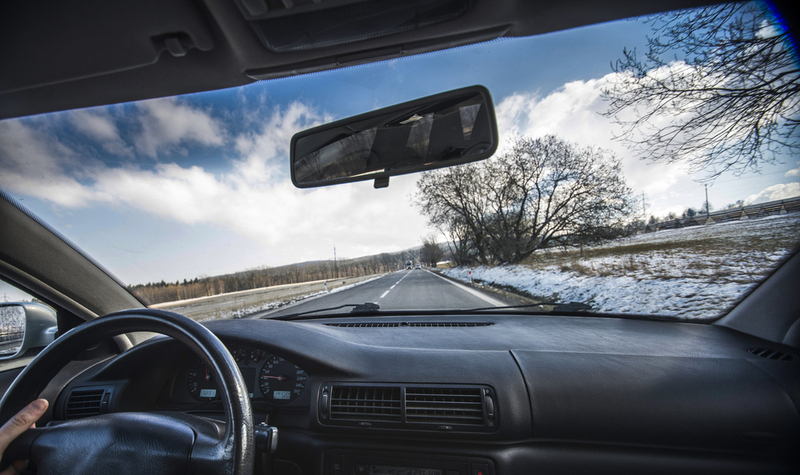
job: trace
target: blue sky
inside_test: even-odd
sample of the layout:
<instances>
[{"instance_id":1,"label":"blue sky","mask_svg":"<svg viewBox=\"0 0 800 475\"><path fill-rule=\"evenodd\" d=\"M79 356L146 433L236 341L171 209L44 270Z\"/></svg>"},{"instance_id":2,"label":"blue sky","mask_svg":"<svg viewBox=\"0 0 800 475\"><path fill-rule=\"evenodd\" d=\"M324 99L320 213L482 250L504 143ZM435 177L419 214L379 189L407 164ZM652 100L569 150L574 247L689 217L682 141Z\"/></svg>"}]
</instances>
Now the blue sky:
<instances>
[{"instance_id":1,"label":"blue sky","mask_svg":"<svg viewBox=\"0 0 800 475\"><path fill-rule=\"evenodd\" d=\"M171 281L332 257L334 244L340 257L353 257L415 246L432 231L410 202L417 176L394 177L388 189L376 190L367 182L308 190L296 190L289 181L288 146L292 134L310 126L443 91L476 84L485 85L493 95L502 136L554 133L577 143L608 148L622 158L628 183L637 193L646 192L651 213L658 215L702 205L704 187L680 165L650 165L634 158L613 138L614 128L600 113L606 107L598 94L612 72L610 66L625 47L642 49L649 27L641 22L625 21L536 37L506 40L335 71L257 83L241 88L40 116L0 122L0 186L127 282ZM786 156L781 164L764 167L760 175L722 176L708 189L712 203L718 207L741 199L763 200L800 193L798 158Z\"/></svg>"}]
</instances>

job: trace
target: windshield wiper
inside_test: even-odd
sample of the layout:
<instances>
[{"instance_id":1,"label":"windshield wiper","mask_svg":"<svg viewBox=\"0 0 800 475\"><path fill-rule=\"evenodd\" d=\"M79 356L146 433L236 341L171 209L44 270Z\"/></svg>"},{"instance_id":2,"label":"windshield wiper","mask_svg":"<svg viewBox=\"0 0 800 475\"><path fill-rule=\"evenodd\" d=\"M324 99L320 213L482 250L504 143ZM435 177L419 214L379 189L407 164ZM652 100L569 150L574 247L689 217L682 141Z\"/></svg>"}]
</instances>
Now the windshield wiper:
<instances>
[{"instance_id":1,"label":"windshield wiper","mask_svg":"<svg viewBox=\"0 0 800 475\"><path fill-rule=\"evenodd\" d=\"M579 302L542 302L533 304L493 307L486 307L463 309L437 309L433 310L415 309L402 310L398 309L390 309L386 311L380 311L380 307L376 304L367 302L363 304L349 304L273 317L266 316L261 318L280 320L297 320L331 318L343 318L349 315L362 316L429 316L436 315L447 316L473 314L511 314L510 310L524 310L518 313L519 315L588 316L602 318L620 318L640 320L667 321L675 321L674 316L628 314L617 314L592 311L592 306ZM326 312L349 307L354 308L350 312L344 313L339 312L319 315L320 312ZM551 310L544 309L552 306Z\"/></svg>"},{"instance_id":2,"label":"windshield wiper","mask_svg":"<svg viewBox=\"0 0 800 475\"><path fill-rule=\"evenodd\" d=\"M344 308L353 307L349 314L369 315L378 314L380 308L378 304L368 302L361 304L344 304L339 306L312 310L292 314L273 317L266 316L262 319L283 320L293 320L307 315L336 310ZM337 313L336 316L340 316L342 315Z\"/></svg>"},{"instance_id":3,"label":"windshield wiper","mask_svg":"<svg viewBox=\"0 0 800 475\"><path fill-rule=\"evenodd\" d=\"M392 310L388 313L380 311L379 305L369 302L361 304L344 304L339 306L312 310L274 317L266 316L261 318L285 321L331 317L342 317L346 315L368 316L387 315L434 315L502 312L517 309L529 309L540 307L540 313L569 312L580 312L591 310L591 306L578 302L543 302L535 304L527 304L523 305L461 309L447 309L425 310L418 309L400 310ZM346 314L342 313L319 315L321 313L337 310L352 307L351 311ZM545 310L544 306L554 307L550 310Z\"/></svg>"}]
</instances>

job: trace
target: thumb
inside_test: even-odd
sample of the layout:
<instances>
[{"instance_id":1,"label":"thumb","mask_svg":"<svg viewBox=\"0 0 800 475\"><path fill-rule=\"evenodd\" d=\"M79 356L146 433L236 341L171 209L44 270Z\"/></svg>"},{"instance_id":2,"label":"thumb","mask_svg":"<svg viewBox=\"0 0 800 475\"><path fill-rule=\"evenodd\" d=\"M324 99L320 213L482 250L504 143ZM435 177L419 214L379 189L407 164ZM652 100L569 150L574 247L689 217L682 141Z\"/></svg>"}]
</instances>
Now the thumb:
<instances>
[{"instance_id":1,"label":"thumb","mask_svg":"<svg viewBox=\"0 0 800 475\"><path fill-rule=\"evenodd\" d=\"M37 399L21 410L0 428L0 454L5 451L10 443L34 424L45 412L49 404L46 399Z\"/></svg>"}]
</instances>

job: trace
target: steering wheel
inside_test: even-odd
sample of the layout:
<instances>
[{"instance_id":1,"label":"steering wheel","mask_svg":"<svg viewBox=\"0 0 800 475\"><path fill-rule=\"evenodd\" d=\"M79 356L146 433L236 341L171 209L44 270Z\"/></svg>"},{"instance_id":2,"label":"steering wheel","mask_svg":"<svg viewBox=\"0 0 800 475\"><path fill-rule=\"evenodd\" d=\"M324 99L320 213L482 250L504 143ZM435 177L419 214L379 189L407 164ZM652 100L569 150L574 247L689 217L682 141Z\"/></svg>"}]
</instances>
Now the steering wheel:
<instances>
[{"instance_id":1,"label":"steering wheel","mask_svg":"<svg viewBox=\"0 0 800 475\"><path fill-rule=\"evenodd\" d=\"M71 421L49 427L30 429L14 441L4 454L2 467L15 460L28 459L33 461L40 473L72 475L107 473L118 475L137 474L200 474L251 475L253 471L255 441L251 408L247 387L235 362L221 341L203 326L184 316L160 310L143 309L118 312L85 323L64 334L38 354L13 382L0 402L0 421L8 420L27 404L38 397L48 383L64 366L88 347L122 333L144 331L161 333L182 342L204 361L213 372L222 395L222 400L228 423L222 431L216 423L200 417L181 413L113 413Z\"/></svg>"}]
</instances>

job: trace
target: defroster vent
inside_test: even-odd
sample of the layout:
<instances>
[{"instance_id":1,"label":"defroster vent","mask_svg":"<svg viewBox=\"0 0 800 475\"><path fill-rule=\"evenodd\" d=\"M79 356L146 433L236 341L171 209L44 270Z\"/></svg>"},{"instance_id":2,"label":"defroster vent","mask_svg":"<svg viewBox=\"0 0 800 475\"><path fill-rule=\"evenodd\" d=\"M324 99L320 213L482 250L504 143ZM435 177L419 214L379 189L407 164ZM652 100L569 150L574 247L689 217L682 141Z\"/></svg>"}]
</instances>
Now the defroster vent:
<instances>
[{"instance_id":1,"label":"defroster vent","mask_svg":"<svg viewBox=\"0 0 800 475\"><path fill-rule=\"evenodd\" d=\"M412 328L416 327L435 328L466 328L490 326L495 324L491 322L347 322L345 323L325 323L326 326L349 328Z\"/></svg>"},{"instance_id":2,"label":"defroster vent","mask_svg":"<svg viewBox=\"0 0 800 475\"><path fill-rule=\"evenodd\" d=\"M767 348L751 348L747 350L753 354L760 357L772 360L779 361L790 361L794 358L791 355Z\"/></svg>"}]
</instances>

